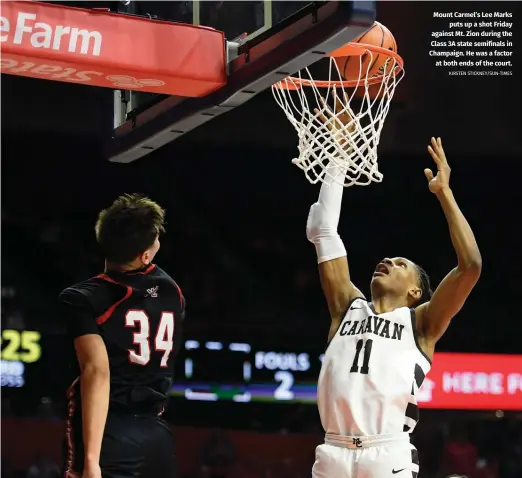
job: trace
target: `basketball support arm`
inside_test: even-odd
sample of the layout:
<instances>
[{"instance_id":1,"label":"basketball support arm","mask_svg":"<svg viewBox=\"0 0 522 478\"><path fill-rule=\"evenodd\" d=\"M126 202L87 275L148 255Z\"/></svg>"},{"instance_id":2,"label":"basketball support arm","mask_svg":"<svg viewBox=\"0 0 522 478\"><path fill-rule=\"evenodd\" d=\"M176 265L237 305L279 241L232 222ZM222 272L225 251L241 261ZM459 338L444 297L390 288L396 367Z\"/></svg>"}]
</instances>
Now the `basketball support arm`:
<instances>
[{"instance_id":1,"label":"basketball support arm","mask_svg":"<svg viewBox=\"0 0 522 478\"><path fill-rule=\"evenodd\" d=\"M317 202L312 205L309 212L306 229L307 239L315 245L318 260L318 264L336 259L347 255L345 247L338 233L338 225L340 217L342 199L344 186L332 180L329 184L323 182ZM335 164L331 163L328 167L328 173L330 177L335 178L342 173L340 168Z\"/></svg>"}]
</instances>

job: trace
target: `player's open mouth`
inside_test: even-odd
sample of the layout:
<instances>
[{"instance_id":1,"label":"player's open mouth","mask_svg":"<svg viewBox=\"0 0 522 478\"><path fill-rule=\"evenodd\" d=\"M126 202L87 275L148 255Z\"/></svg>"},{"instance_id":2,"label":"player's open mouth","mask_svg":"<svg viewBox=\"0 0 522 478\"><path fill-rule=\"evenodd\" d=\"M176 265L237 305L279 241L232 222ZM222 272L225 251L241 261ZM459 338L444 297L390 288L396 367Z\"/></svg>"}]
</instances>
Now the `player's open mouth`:
<instances>
[{"instance_id":1,"label":"player's open mouth","mask_svg":"<svg viewBox=\"0 0 522 478\"><path fill-rule=\"evenodd\" d=\"M373 275L376 276L389 274L389 270L387 265L384 263L379 263Z\"/></svg>"}]
</instances>

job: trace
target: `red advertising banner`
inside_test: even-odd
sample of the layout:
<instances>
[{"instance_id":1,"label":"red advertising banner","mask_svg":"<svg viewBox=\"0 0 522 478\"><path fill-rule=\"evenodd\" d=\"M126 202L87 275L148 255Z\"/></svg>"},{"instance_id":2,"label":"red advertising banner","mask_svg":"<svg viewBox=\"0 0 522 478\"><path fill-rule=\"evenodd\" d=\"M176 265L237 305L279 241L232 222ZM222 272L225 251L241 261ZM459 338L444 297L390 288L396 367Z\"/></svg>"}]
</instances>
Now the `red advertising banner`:
<instances>
[{"instance_id":1,"label":"red advertising banner","mask_svg":"<svg viewBox=\"0 0 522 478\"><path fill-rule=\"evenodd\" d=\"M192 97L204 96L226 85L226 56L224 33L210 28L162 21L113 13L103 10L90 10L36 2L11 1L2 3L0 19L1 73L118 89L125 89Z\"/></svg>"},{"instance_id":2,"label":"red advertising banner","mask_svg":"<svg viewBox=\"0 0 522 478\"><path fill-rule=\"evenodd\" d=\"M434 359L432 370L428 374L420 390L419 405L423 408L452 409L511 410L522 410L522 355L473 354L455 353L436 353Z\"/></svg>"}]
</instances>

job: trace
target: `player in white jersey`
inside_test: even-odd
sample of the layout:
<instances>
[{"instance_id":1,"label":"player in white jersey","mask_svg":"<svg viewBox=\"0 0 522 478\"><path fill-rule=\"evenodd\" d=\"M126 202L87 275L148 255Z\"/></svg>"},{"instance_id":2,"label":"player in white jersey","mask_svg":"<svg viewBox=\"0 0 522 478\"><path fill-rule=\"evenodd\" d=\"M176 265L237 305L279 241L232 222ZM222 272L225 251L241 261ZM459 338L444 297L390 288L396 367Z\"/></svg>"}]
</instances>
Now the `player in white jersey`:
<instances>
[{"instance_id":1,"label":"player in white jersey","mask_svg":"<svg viewBox=\"0 0 522 478\"><path fill-rule=\"evenodd\" d=\"M312 474L314 478L383 478L395 476L399 478L416 477L419 469L416 450L410 442L409 436L418 419L416 395L431 365L435 345L462 306L478 280L481 270L481 256L471 228L457 205L449 185L450 171L440 139L433 139L428 149L437 167L436 177L429 169L425 170L431 192L435 194L446 217L452 242L457 256L457 265L431 294L428 276L418 265L403 257L385 258L377 266L371 280L371 302L367 301L351 280L344 245L337 232L343 187L335 183L322 185L318 202L311 207L307 225L307 237L316 246L321 282L331 316L331 325L318 385L318 404L321 420L326 433L325 443L318 447ZM341 173L336 165L331 164L329 173L333 176Z\"/></svg>"}]
</instances>

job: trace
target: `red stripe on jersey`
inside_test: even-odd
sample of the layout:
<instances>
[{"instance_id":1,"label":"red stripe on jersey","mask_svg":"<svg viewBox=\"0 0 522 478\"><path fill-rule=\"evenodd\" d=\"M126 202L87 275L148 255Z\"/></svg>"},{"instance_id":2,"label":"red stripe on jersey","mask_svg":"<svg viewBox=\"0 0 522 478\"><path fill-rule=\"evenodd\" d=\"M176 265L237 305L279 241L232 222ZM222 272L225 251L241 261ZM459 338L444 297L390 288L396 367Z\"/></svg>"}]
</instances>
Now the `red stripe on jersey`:
<instances>
[{"instance_id":1,"label":"red stripe on jersey","mask_svg":"<svg viewBox=\"0 0 522 478\"><path fill-rule=\"evenodd\" d=\"M132 287L126 285L116 281L111 278L105 274L100 274L97 278L122 286L126 288L126 293L124 297L112 305L100 316L96 320L96 324L100 325L104 324L112 315L114 311L117 307L131 296L133 291Z\"/></svg>"},{"instance_id":2,"label":"red stripe on jersey","mask_svg":"<svg viewBox=\"0 0 522 478\"><path fill-rule=\"evenodd\" d=\"M180 300L180 307L182 310L183 306L183 301L184 297L182 292L180 288L176 282L175 285L178 291Z\"/></svg>"},{"instance_id":3,"label":"red stripe on jersey","mask_svg":"<svg viewBox=\"0 0 522 478\"><path fill-rule=\"evenodd\" d=\"M75 387L81 377L77 377L67 390L66 394L67 400L67 409L68 411L66 423L66 428L65 432L67 449L66 462L65 478L80 477L80 473L74 471L73 468L75 464L75 454L73 434L73 428L72 421L76 407Z\"/></svg>"}]
</instances>

